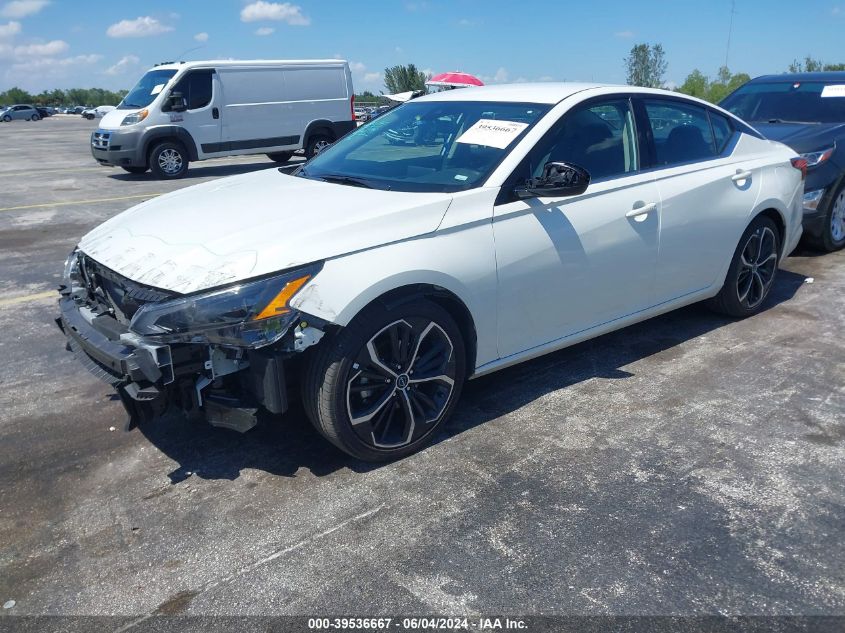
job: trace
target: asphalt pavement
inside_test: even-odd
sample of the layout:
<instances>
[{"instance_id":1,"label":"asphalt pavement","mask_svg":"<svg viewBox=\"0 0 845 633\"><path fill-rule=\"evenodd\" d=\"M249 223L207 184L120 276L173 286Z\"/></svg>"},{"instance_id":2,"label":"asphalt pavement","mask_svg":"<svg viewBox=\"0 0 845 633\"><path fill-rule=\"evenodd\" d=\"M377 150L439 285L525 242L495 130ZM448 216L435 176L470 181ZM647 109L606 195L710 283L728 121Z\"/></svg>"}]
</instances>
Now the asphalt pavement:
<instances>
[{"instance_id":1,"label":"asphalt pavement","mask_svg":"<svg viewBox=\"0 0 845 633\"><path fill-rule=\"evenodd\" d=\"M803 250L785 261L763 314L737 323L696 305L469 383L451 425L426 451L394 463L376 466L350 459L317 436L298 408L244 435L172 418L123 433L124 411L108 387L91 376L67 352L55 323L57 287L64 259L84 232L148 197L213 179L277 166L261 155L193 163L186 179L169 183L98 166L89 155L88 136L97 124L68 116L0 125L0 553L0 605L0 618L27 615L127 616L129 630L153 614L216 615L310 615L445 614L845 616L845 252L823 255Z\"/></svg>"}]
</instances>

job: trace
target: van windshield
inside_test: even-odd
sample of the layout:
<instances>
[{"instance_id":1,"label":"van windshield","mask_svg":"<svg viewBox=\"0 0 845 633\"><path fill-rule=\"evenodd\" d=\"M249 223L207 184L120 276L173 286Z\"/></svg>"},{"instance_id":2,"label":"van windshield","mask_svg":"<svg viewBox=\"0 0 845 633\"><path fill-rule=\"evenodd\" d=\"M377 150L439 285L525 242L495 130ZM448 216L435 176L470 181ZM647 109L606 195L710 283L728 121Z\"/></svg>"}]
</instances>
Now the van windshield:
<instances>
[{"instance_id":1,"label":"van windshield","mask_svg":"<svg viewBox=\"0 0 845 633\"><path fill-rule=\"evenodd\" d=\"M118 106L118 109L131 109L142 108L148 106L164 88L167 83L177 72L175 69L160 69L147 72L124 98Z\"/></svg>"},{"instance_id":2,"label":"van windshield","mask_svg":"<svg viewBox=\"0 0 845 633\"><path fill-rule=\"evenodd\" d=\"M365 124L316 156L298 172L298 176L353 186L408 192L453 192L472 188L481 185L526 132L548 111L550 106L530 103L467 101L421 101L406 103Z\"/></svg>"}]
</instances>

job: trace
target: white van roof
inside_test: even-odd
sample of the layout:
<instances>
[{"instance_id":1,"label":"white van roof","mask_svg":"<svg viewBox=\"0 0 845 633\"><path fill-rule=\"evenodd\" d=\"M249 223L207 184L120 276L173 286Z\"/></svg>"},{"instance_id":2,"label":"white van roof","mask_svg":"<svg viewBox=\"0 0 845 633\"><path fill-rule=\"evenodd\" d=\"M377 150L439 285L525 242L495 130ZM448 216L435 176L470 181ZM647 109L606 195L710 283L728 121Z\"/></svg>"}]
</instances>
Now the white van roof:
<instances>
[{"instance_id":1,"label":"white van roof","mask_svg":"<svg viewBox=\"0 0 845 633\"><path fill-rule=\"evenodd\" d=\"M274 66L305 66L309 65L330 66L347 66L347 60L341 59L303 60L229 60L208 60L200 61L168 62L156 65L154 68L159 69L174 69L178 70L187 68L215 66L215 67Z\"/></svg>"}]
</instances>

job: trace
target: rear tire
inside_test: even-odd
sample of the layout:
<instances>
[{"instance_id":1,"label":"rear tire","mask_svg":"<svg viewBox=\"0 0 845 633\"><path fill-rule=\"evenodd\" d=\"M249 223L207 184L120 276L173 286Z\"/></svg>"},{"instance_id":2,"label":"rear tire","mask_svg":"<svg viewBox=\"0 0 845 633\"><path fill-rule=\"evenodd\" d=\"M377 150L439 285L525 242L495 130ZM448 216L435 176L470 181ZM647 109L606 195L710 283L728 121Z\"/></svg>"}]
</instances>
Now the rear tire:
<instances>
[{"instance_id":1,"label":"rear tire","mask_svg":"<svg viewBox=\"0 0 845 633\"><path fill-rule=\"evenodd\" d=\"M30 117L30 121L36 121L40 120L40 116L36 114L34 114Z\"/></svg>"},{"instance_id":2,"label":"rear tire","mask_svg":"<svg viewBox=\"0 0 845 633\"><path fill-rule=\"evenodd\" d=\"M131 174L144 174L148 170L148 166L122 166L121 168L127 172Z\"/></svg>"},{"instance_id":3,"label":"rear tire","mask_svg":"<svg viewBox=\"0 0 845 633\"><path fill-rule=\"evenodd\" d=\"M842 249L845 245L845 182L835 193L831 200L822 222L822 232L820 236L804 233L804 241L813 248L826 252L831 252Z\"/></svg>"},{"instance_id":4,"label":"rear tire","mask_svg":"<svg viewBox=\"0 0 845 633\"><path fill-rule=\"evenodd\" d=\"M293 155L293 151L289 151L285 152L279 152L267 154L267 157L275 162L280 163L286 163L290 160Z\"/></svg>"},{"instance_id":5,"label":"rear tire","mask_svg":"<svg viewBox=\"0 0 845 633\"><path fill-rule=\"evenodd\" d=\"M302 387L303 402L307 414L318 431L327 439L349 455L367 461L388 461L416 452L429 443L446 422L458 399L466 373L464 344L460 330L447 311L422 297L389 308L377 302L367 307L346 327L322 341L306 361Z\"/></svg>"},{"instance_id":6,"label":"rear tire","mask_svg":"<svg viewBox=\"0 0 845 633\"><path fill-rule=\"evenodd\" d=\"M754 315L760 311L770 291L777 273L781 245L777 225L767 216L759 216L753 220L744 233L736 249L723 286L719 293L708 302L709 307L718 312L737 318L744 318Z\"/></svg>"},{"instance_id":7,"label":"rear tire","mask_svg":"<svg viewBox=\"0 0 845 633\"><path fill-rule=\"evenodd\" d=\"M305 149L305 157L309 160L332 144L332 139L325 135L319 134L310 137Z\"/></svg>"},{"instance_id":8,"label":"rear tire","mask_svg":"<svg viewBox=\"0 0 845 633\"><path fill-rule=\"evenodd\" d=\"M158 178L171 180L184 177L188 169L188 156L184 147L181 143L174 141L165 141L154 146L149 155L149 167L152 173Z\"/></svg>"}]
</instances>

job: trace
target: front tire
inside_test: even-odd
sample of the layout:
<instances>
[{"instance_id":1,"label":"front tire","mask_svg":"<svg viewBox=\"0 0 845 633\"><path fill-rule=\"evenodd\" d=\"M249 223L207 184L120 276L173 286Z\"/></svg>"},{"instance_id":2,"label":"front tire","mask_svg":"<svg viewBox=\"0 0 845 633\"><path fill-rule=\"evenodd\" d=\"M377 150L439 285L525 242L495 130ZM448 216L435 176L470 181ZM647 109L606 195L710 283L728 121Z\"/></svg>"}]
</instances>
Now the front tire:
<instances>
[{"instance_id":1,"label":"front tire","mask_svg":"<svg viewBox=\"0 0 845 633\"><path fill-rule=\"evenodd\" d=\"M149 162L150 169L155 176L162 179L178 179L184 177L188 169L188 156L184 146L177 142L173 141L166 141L155 145L150 153Z\"/></svg>"},{"instance_id":2,"label":"front tire","mask_svg":"<svg viewBox=\"0 0 845 633\"><path fill-rule=\"evenodd\" d=\"M5 122L11 122L12 119L10 115L4 115L2 120Z\"/></svg>"},{"instance_id":3,"label":"front tire","mask_svg":"<svg viewBox=\"0 0 845 633\"><path fill-rule=\"evenodd\" d=\"M735 252L722 289L709 303L710 307L716 311L737 318L744 318L754 315L760 311L770 291L777 273L780 250L780 242L778 228L772 220L765 216L759 216L753 220L744 233Z\"/></svg>"},{"instance_id":4,"label":"front tire","mask_svg":"<svg viewBox=\"0 0 845 633\"><path fill-rule=\"evenodd\" d=\"M389 308L379 303L369 306L345 328L320 343L307 361L303 385L303 402L309 418L320 433L339 448L354 457L368 461L388 461L416 452L429 443L446 422L458 399L466 373L464 343L460 330L448 312L436 304L420 298Z\"/></svg>"}]
</instances>

